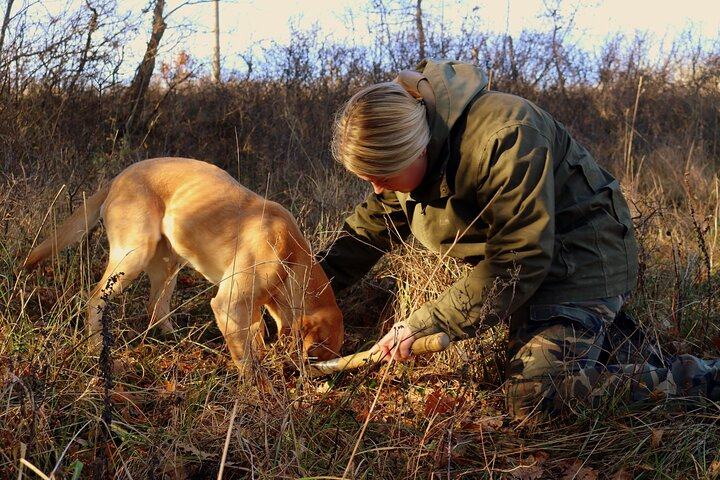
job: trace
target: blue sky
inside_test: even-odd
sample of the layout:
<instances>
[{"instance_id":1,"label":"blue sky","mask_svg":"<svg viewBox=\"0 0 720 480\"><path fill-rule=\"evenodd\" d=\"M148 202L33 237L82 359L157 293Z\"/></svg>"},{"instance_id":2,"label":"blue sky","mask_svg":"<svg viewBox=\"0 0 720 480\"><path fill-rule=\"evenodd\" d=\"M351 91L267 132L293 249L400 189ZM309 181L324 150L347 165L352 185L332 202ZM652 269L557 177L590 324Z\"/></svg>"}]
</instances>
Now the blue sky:
<instances>
[{"instance_id":1,"label":"blue sky","mask_svg":"<svg viewBox=\"0 0 720 480\"><path fill-rule=\"evenodd\" d=\"M706 36L717 37L720 26L720 2L713 0L575 0L561 2L566 13L580 5L576 17L578 29L593 37L603 37L611 31L623 31L648 30L660 36L671 35L691 24ZM293 17L303 25L308 26L317 21L324 30L342 36L347 33L347 11L354 11L356 20L361 23L363 12L369 2L358 0L221 0L222 24L221 29L230 35L240 47L254 41L273 38L283 42L288 42L288 20ZM437 11L443 8L446 18L455 20L477 5L487 20L488 26L498 31L505 31L507 25L510 34L517 34L523 27L538 28L543 25L538 18L544 7L544 0L490 0L484 1L426 0L423 4L424 8ZM210 27L209 16L212 7L206 4L184 7L187 14ZM386 0L385 4L391 6L395 3L391 0Z\"/></svg>"},{"instance_id":2,"label":"blue sky","mask_svg":"<svg viewBox=\"0 0 720 480\"><path fill-rule=\"evenodd\" d=\"M239 55L254 46L276 42L286 45L290 40L290 22L303 30L317 24L323 33L343 42L363 43L368 37L366 22L369 0L221 0L221 51L226 68L232 68ZM575 33L579 42L590 50L614 32L633 33L637 31L649 31L658 42L670 43L682 31L691 27L697 36L716 40L720 38L720 0L562 0L561 5L565 16L577 7ZM460 20L474 7L478 7L486 30L516 35L523 29L545 29L541 16L546 4L555 4L558 0L425 0L422 7L444 17L446 25L459 25ZM169 29L161 56L170 59L180 50L188 50L198 61L205 62L209 58L213 42L211 36L213 7L211 3L198 3L176 0L166 0L166 12L186 2L169 20L169 26L180 24L192 25L195 33L181 36ZM42 5L52 11L60 11L83 0L43 0ZM137 12L148 0L119 0L120 8ZM143 52L147 36L142 34L129 47L135 51ZM391 8L397 3L392 0L385 0L384 4Z\"/></svg>"},{"instance_id":3,"label":"blue sky","mask_svg":"<svg viewBox=\"0 0 720 480\"><path fill-rule=\"evenodd\" d=\"M226 57L234 51L242 51L254 43L273 40L286 45L289 41L289 23L291 18L298 26L307 28L317 22L324 33L331 34L339 40L362 42L367 30L365 21L368 1L360 0L268 0L246 1L237 0L221 2L221 31L223 35L221 50ZM590 48L614 32L649 31L659 40L671 41L679 33L691 25L696 35L718 40L720 28L720 0L601 0L567 1L561 2L567 15L579 4L576 15L576 31L581 42L585 42ZM554 4L554 0L498 0L476 1L446 0L424 0L423 7L443 14L448 23L459 25L460 20L475 6L479 7L488 30L517 35L523 28L542 29L544 3ZM201 31L210 32L212 5L206 4L187 8L186 14L196 19ZM201 44L211 45L210 37L205 37ZM392 6L395 2L386 0L385 5ZM203 38L203 33L199 33L197 38Z\"/></svg>"}]
</instances>

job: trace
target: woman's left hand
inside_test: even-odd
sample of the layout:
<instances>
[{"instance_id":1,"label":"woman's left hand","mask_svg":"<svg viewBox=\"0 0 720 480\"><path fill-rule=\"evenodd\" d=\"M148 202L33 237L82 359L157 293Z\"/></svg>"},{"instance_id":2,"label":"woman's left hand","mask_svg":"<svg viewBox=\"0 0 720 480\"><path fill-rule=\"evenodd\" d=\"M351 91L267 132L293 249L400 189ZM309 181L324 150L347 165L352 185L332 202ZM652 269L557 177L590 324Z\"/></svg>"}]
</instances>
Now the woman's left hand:
<instances>
[{"instance_id":1,"label":"woman's left hand","mask_svg":"<svg viewBox=\"0 0 720 480\"><path fill-rule=\"evenodd\" d=\"M393 359L397 361L403 362L409 359L412 355L411 348L415 338L414 334L405 321L401 321L393 325L389 332L374 345L370 350L371 354L381 353L381 359L389 362Z\"/></svg>"}]
</instances>

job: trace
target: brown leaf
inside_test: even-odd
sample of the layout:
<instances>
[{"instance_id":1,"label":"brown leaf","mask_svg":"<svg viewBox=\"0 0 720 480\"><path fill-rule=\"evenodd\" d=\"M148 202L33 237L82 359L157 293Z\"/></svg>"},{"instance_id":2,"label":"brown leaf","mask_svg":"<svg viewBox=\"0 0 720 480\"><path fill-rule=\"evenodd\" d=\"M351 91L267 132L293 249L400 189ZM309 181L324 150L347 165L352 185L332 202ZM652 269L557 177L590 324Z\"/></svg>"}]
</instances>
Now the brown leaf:
<instances>
[{"instance_id":1,"label":"brown leaf","mask_svg":"<svg viewBox=\"0 0 720 480\"><path fill-rule=\"evenodd\" d=\"M501 417L493 416L487 416L469 421L461 423L461 428L465 430L474 431L495 432L500 430L503 425L503 420Z\"/></svg>"},{"instance_id":2,"label":"brown leaf","mask_svg":"<svg viewBox=\"0 0 720 480\"><path fill-rule=\"evenodd\" d=\"M653 449L656 449L660 447L662 443L662 439L664 434L664 430L662 429L655 429L651 431L650 442L650 444Z\"/></svg>"},{"instance_id":3,"label":"brown leaf","mask_svg":"<svg viewBox=\"0 0 720 480\"><path fill-rule=\"evenodd\" d=\"M119 404L123 403L136 404L140 402L140 398L135 394L129 391L121 385L117 384L119 385L115 385L111 391L111 398L114 403Z\"/></svg>"},{"instance_id":4,"label":"brown leaf","mask_svg":"<svg viewBox=\"0 0 720 480\"><path fill-rule=\"evenodd\" d=\"M610 480L634 480L635 476L624 469L626 468L622 468L613 475Z\"/></svg>"},{"instance_id":5,"label":"brown leaf","mask_svg":"<svg viewBox=\"0 0 720 480\"><path fill-rule=\"evenodd\" d=\"M711 463L709 467L709 471L711 476L711 478L715 478L720 477L720 459L716 459L711 462Z\"/></svg>"},{"instance_id":6,"label":"brown leaf","mask_svg":"<svg viewBox=\"0 0 720 480\"><path fill-rule=\"evenodd\" d=\"M598 480L598 473L592 468L584 466L582 461L578 459L566 461L564 467L564 470L560 480Z\"/></svg>"},{"instance_id":7,"label":"brown leaf","mask_svg":"<svg viewBox=\"0 0 720 480\"><path fill-rule=\"evenodd\" d=\"M549 454L543 451L538 451L533 454L533 458L534 457L537 464L538 465L542 465L550 456Z\"/></svg>"},{"instance_id":8,"label":"brown leaf","mask_svg":"<svg viewBox=\"0 0 720 480\"><path fill-rule=\"evenodd\" d=\"M538 465L522 465L517 467L510 472L513 478L520 480L536 480L545 478L545 469Z\"/></svg>"},{"instance_id":9,"label":"brown leaf","mask_svg":"<svg viewBox=\"0 0 720 480\"><path fill-rule=\"evenodd\" d=\"M425 404L424 413L425 416L440 414L440 415L449 413L453 411L464 403L462 398L456 398L438 391L433 391L428 397Z\"/></svg>"},{"instance_id":10,"label":"brown leaf","mask_svg":"<svg viewBox=\"0 0 720 480\"><path fill-rule=\"evenodd\" d=\"M512 477L519 480L535 480L547 478L545 470L542 465L550 456L545 452L539 451L525 459L520 459L519 465L510 471Z\"/></svg>"},{"instance_id":11,"label":"brown leaf","mask_svg":"<svg viewBox=\"0 0 720 480\"><path fill-rule=\"evenodd\" d=\"M185 479L187 476L184 467L184 460L182 456L174 454L168 454L166 457L160 460L160 466L162 470L163 478L174 479Z\"/></svg>"}]
</instances>

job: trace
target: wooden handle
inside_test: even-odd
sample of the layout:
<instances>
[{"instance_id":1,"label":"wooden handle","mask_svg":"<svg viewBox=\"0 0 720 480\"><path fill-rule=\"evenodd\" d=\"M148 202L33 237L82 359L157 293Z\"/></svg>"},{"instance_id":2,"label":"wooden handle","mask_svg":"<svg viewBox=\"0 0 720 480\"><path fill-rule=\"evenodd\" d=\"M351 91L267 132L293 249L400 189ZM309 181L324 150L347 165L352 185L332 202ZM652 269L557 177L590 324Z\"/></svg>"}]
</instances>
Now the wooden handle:
<instances>
[{"instance_id":1,"label":"wooden handle","mask_svg":"<svg viewBox=\"0 0 720 480\"><path fill-rule=\"evenodd\" d=\"M364 351L339 358L310 364L307 372L310 377L315 377L347 370L355 369L360 367L378 362L381 358L381 353L372 354L368 351ZM444 350L449 346L450 340L446 333L439 333L437 334L421 337L414 341L411 349L412 353L418 355L437 352Z\"/></svg>"},{"instance_id":2,"label":"wooden handle","mask_svg":"<svg viewBox=\"0 0 720 480\"><path fill-rule=\"evenodd\" d=\"M412 353L416 355L420 355L428 353L433 353L442 351L448 348L450 341L449 336L445 333L439 333L419 338L413 342L411 349Z\"/></svg>"}]
</instances>

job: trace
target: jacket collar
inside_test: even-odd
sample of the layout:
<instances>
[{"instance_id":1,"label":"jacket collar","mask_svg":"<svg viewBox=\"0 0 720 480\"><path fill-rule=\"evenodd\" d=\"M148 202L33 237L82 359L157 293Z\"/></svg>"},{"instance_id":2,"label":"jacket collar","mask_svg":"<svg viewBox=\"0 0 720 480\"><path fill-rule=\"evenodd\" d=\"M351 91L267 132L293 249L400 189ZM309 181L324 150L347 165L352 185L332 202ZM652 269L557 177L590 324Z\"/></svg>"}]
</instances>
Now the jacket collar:
<instances>
[{"instance_id":1,"label":"jacket collar","mask_svg":"<svg viewBox=\"0 0 720 480\"><path fill-rule=\"evenodd\" d=\"M480 69L473 65L452 61L426 59L415 68L425 76L433 90L434 100L428 107L428 112L433 118L428 121L431 131L431 138L427 148L428 172L424 181L410 195L414 200L425 201L449 196L452 192L446 173L450 155L449 138L451 129L468 105L487 85L487 79Z\"/></svg>"}]
</instances>

